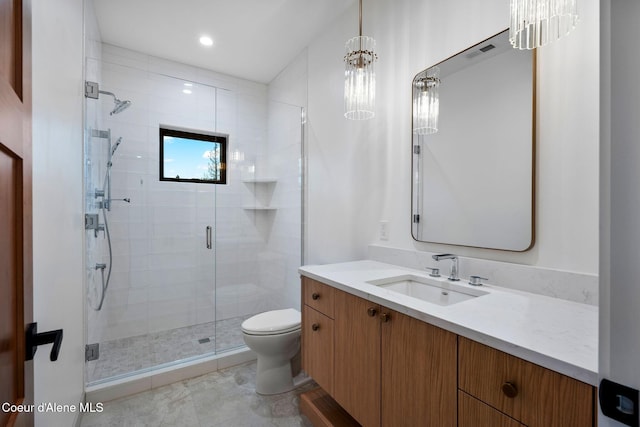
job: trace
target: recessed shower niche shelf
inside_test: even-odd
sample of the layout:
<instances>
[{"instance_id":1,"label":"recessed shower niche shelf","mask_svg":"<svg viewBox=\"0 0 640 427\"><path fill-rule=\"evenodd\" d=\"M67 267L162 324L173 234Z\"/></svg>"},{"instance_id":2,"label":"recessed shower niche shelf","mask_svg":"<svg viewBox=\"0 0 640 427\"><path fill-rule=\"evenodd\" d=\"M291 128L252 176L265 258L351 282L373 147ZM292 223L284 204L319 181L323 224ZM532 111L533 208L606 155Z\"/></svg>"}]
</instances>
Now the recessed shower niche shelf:
<instances>
[{"instance_id":1,"label":"recessed shower niche shelf","mask_svg":"<svg viewBox=\"0 0 640 427\"><path fill-rule=\"evenodd\" d=\"M251 184L250 187L253 188L254 196L257 203L254 205L244 205L243 210L268 212L277 210L277 208L269 205L273 188L271 185L275 185L277 183L277 179L272 177L266 177L262 178L258 178L244 179L242 183Z\"/></svg>"},{"instance_id":2,"label":"recessed shower niche shelf","mask_svg":"<svg viewBox=\"0 0 640 427\"><path fill-rule=\"evenodd\" d=\"M267 207L259 206L244 206L242 207L244 210L263 211L272 211L277 210L277 208L268 206Z\"/></svg>"},{"instance_id":3,"label":"recessed shower niche shelf","mask_svg":"<svg viewBox=\"0 0 640 427\"><path fill-rule=\"evenodd\" d=\"M256 178L254 179L247 179L243 180L244 183L257 184L273 184L277 183L277 179L275 178Z\"/></svg>"}]
</instances>

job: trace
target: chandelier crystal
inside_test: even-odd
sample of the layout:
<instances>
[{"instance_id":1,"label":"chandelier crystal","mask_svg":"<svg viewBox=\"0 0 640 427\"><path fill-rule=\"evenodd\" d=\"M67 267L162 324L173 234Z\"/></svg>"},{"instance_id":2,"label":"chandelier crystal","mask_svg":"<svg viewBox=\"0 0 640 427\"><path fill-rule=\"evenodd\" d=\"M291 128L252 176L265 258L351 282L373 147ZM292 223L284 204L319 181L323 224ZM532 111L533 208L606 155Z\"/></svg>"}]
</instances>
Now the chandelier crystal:
<instances>
[{"instance_id":1,"label":"chandelier crystal","mask_svg":"<svg viewBox=\"0 0 640 427\"><path fill-rule=\"evenodd\" d=\"M538 48L556 40L571 32L575 27L579 19L577 7L577 0L511 0L510 27L509 40L514 47L521 50Z\"/></svg>"}]
</instances>

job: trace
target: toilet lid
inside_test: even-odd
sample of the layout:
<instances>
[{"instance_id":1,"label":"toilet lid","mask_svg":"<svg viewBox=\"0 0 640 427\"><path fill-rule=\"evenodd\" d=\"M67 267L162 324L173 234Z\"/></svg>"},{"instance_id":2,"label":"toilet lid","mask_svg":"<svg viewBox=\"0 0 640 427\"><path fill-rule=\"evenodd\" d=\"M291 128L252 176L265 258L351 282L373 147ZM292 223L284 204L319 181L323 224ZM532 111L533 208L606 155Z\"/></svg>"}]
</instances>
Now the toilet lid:
<instances>
[{"instance_id":1,"label":"toilet lid","mask_svg":"<svg viewBox=\"0 0 640 427\"><path fill-rule=\"evenodd\" d=\"M241 326L243 332L255 335L269 335L289 332L300 328L301 322L301 314L298 310L291 309L275 310L258 314L244 321Z\"/></svg>"}]
</instances>

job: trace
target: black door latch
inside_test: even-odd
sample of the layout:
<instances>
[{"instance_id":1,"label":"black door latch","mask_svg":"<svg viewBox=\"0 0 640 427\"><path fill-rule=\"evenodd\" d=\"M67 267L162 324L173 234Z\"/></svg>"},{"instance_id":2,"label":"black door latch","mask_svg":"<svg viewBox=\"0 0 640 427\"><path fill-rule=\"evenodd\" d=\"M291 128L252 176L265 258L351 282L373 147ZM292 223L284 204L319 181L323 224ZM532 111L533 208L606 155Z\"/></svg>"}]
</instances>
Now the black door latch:
<instances>
[{"instance_id":1,"label":"black door latch","mask_svg":"<svg viewBox=\"0 0 640 427\"><path fill-rule=\"evenodd\" d=\"M640 423L639 391L621 384L615 383L607 379L603 379L600 384L599 391L599 396L600 406L603 414L628 426L634 427L638 427Z\"/></svg>"},{"instance_id":2,"label":"black door latch","mask_svg":"<svg viewBox=\"0 0 640 427\"><path fill-rule=\"evenodd\" d=\"M32 360L34 357L38 346L46 344L53 343L53 346L50 355L50 360L55 361L57 360L60 349L63 336L63 330L61 329L41 333L37 333L37 321L28 325L26 333L26 360Z\"/></svg>"}]
</instances>

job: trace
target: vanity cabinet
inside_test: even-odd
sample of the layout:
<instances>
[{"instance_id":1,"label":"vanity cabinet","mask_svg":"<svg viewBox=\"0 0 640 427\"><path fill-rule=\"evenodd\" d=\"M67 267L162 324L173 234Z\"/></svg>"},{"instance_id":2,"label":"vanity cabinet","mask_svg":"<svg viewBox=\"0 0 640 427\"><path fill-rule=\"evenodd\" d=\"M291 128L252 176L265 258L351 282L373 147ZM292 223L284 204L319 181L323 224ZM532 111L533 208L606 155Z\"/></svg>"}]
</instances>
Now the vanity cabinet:
<instances>
[{"instance_id":1,"label":"vanity cabinet","mask_svg":"<svg viewBox=\"0 0 640 427\"><path fill-rule=\"evenodd\" d=\"M529 427L582 427L594 425L594 408L595 391L594 387L563 375L463 337L458 338L458 370L460 390L472 396Z\"/></svg>"},{"instance_id":2,"label":"vanity cabinet","mask_svg":"<svg viewBox=\"0 0 640 427\"><path fill-rule=\"evenodd\" d=\"M456 423L456 335L392 310L340 291L335 297L334 338L334 399L363 426L415 426L454 427Z\"/></svg>"},{"instance_id":3,"label":"vanity cabinet","mask_svg":"<svg viewBox=\"0 0 640 427\"><path fill-rule=\"evenodd\" d=\"M341 419L350 421L337 423L325 421L313 425L323 426L360 424L365 427L391 426L452 427L595 427L595 387L518 358L309 278L302 277L302 356L303 368L328 394L315 400L323 404L314 406L315 414L322 413L323 408L337 408ZM305 404L313 406L312 399L306 399Z\"/></svg>"}]
</instances>

